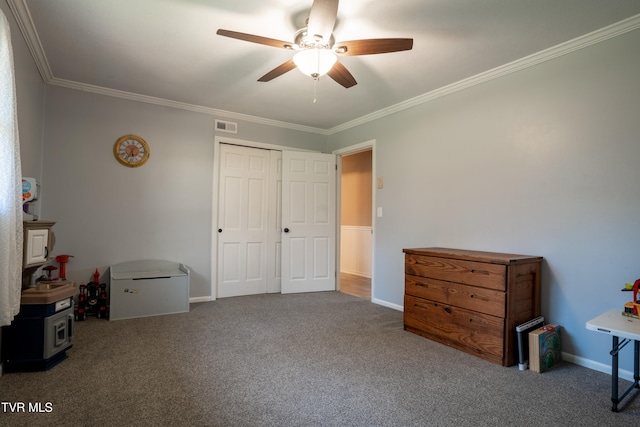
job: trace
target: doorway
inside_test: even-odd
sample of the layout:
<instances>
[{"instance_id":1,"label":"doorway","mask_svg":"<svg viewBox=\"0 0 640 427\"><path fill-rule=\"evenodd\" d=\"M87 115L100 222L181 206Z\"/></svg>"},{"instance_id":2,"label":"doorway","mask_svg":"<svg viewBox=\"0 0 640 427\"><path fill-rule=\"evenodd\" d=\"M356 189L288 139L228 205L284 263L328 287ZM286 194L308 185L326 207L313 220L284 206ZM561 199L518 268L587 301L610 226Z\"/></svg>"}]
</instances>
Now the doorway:
<instances>
[{"instance_id":1,"label":"doorway","mask_svg":"<svg viewBox=\"0 0 640 427\"><path fill-rule=\"evenodd\" d=\"M344 153L341 157L340 196L340 291L367 300L372 300L372 258L373 236L373 149L370 145L362 149Z\"/></svg>"}]
</instances>

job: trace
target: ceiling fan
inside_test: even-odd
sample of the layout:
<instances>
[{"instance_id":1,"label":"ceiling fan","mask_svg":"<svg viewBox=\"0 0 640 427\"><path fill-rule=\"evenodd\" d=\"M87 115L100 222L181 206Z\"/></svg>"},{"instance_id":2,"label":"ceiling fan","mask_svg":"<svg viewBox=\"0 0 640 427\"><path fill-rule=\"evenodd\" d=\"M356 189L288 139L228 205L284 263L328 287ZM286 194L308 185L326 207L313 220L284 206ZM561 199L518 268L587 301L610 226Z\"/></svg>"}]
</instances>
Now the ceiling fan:
<instances>
[{"instance_id":1,"label":"ceiling fan","mask_svg":"<svg viewBox=\"0 0 640 427\"><path fill-rule=\"evenodd\" d=\"M295 33L293 42L288 42L261 36L221 29L217 30L218 35L279 48L298 51L293 58L270 71L259 79L260 82L266 82L278 77L295 68L310 76L316 80L321 76L326 74L346 89L357 84L356 80L343 64L337 60L337 56L351 56L388 53L413 49L413 38L388 38L355 40L336 43L333 32L337 17L338 6L339 0L314 0L310 12L306 27L299 30Z\"/></svg>"}]
</instances>

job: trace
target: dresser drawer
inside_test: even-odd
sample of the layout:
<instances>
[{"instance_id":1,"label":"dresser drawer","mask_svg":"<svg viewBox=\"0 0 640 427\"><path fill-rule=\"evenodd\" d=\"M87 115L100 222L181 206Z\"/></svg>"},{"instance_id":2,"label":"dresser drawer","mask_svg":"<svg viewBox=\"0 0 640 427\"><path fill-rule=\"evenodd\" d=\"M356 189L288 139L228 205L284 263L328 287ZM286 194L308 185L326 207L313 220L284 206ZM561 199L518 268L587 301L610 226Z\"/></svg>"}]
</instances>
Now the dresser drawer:
<instances>
[{"instance_id":1,"label":"dresser drawer","mask_svg":"<svg viewBox=\"0 0 640 427\"><path fill-rule=\"evenodd\" d=\"M437 341L469 352L497 363L502 363L504 352L504 320L496 317L428 300L406 295L405 300L404 323L406 329Z\"/></svg>"},{"instance_id":2,"label":"dresser drawer","mask_svg":"<svg viewBox=\"0 0 640 427\"><path fill-rule=\"evenodd\" d=\"M411 275L443 280L471 285L504 291L506 290L506 265L485 263L472 261L428 256L412 254L406 254L405 259L405 273Z\"/></svg>"},{"instance_id":3,"label":"dresser drawer","mask_svg":"<svg viewBox=\"0 0 640 427\"><path fill-rule=\"evenodd\" d=\"M405 294L455 306L502 318L505 318L506 296L505 292L489 289L455 283L434 279L416 276L407 274L405 277Z\"/></svg>"}]
</instances>

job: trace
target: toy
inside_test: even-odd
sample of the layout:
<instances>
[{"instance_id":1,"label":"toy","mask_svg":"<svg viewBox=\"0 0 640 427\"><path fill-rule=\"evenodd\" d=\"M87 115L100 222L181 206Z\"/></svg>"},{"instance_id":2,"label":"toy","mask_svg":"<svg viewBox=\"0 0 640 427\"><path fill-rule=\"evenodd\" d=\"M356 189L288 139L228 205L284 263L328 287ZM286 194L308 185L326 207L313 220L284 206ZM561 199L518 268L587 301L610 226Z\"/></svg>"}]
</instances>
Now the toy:
<instances>
[{"instance_id":1,"label":"toy","mask_svg":"<svg viewBox=\"0 0 640 427\"><path fill-rule=\"evenodd\" d=\"M66 280L66 264L68 263L69 259L75 257L71 255L59 255L55 257L55 261L59 262L60 267L59 272L59 278L62 280Z\"/></svg>"},{"instance_id":2,"label":"toy","mask_svg":"<svg viewBox=\"0 0 640 427\"><path fill-rule=\"evenodd\" d=\"M53 280L52 276L52 272L58 269L58 268L52 265L48 265L44 267L43 266L43 270L46 272L47 277L46 278L47 281L51 281Z\"/></svg>"},{"instance_id":3,"label":"toy","mask_svg":"<svg viewBox=\"0 0 640 427\"><path fill-rule=\"evenodd\" d=\"M85 285L81 284L79 287L78 305L74 308L74 319L77 321L81 321L86 319L86 302Z\"/></svg>"},{"instance_id":4,"label":"toy","mask_svg":"<svg viewBox=\"0 0 640 427\"><path fill-rule=\"evenodd\" d=\"M632 287L633 296L633 300L624 304L624 310L623 314L630 317L640 318L639 311L640 305L640 301L637 296L640 285L640 279L635 281Z\"/></svg>"},{"instance_id":5,"label":"toy","mask_svg":"<svg viewBox=\"0 0 640 427\"><path fill-rule=\"evenodd\" d=\"M75 310L75 320L80 321L86 319L87 315L94 315L100 319L108 319L106 283L99 283L99 273L97 268L90 283L80 285L79 290L78 304Z\"/></svg>"}]
</instances>

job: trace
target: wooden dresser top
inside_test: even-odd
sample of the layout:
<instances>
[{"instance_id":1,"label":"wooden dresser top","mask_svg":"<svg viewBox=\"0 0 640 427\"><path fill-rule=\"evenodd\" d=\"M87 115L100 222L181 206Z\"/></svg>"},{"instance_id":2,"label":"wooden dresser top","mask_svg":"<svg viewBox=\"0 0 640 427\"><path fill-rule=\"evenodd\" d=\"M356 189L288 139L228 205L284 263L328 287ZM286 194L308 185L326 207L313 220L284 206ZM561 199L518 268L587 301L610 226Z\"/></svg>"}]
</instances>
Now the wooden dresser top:
<instances>
[{"instance_id":1,"label":"wooden dresser top","mask_svg":"<svg viewBox=\"0 0 640 427\"><path fill-rule=\"evenodd\" d=\"M434 256L444 258L461 259L480 262L509 265L523 263L542 261L543 257L526 255L492 252L458 249L433 247L427 248L407 248L403 249L403 253L427 256Z\"/></svg>"}]
</instances>

